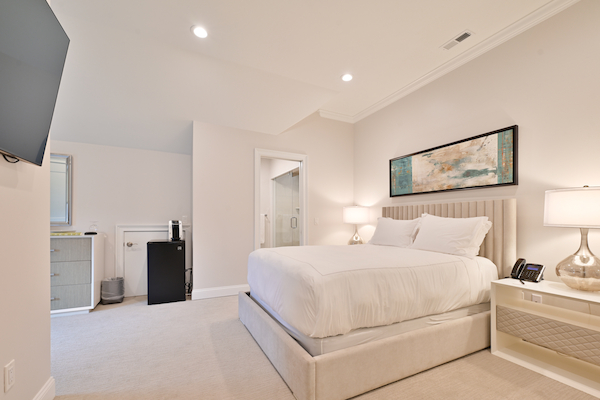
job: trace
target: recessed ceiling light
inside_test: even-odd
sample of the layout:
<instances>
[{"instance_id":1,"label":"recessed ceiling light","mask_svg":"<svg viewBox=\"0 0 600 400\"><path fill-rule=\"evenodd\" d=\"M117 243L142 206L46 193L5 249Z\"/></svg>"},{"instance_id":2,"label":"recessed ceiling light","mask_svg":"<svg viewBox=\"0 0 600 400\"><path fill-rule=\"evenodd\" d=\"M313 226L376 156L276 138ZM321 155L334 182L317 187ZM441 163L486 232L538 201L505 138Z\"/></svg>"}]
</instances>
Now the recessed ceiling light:
<instances>
[{"instance_id":1,"label":"recessed ceiling light","mask_svg":"<svg viewBox=\"0 0 600 400\"><path fill-rule=\"evenodd\" d=\"M207 35L207 31L203 28L199 26L192 26L191 29L195 36L196 36L200 38L206 38L208 34Z\"/></svg>"},{"instance_id":2,"label":"recessed ceiling light","mask_svg":"<svg viewBox=\"0 0 600 400\"><path fill-rule=\"evenodd\" d=\"M354 77L350 74L345 74L340 78L344 81L347 82L352 80L353 78Z\"/></svg>"}]
</instances>

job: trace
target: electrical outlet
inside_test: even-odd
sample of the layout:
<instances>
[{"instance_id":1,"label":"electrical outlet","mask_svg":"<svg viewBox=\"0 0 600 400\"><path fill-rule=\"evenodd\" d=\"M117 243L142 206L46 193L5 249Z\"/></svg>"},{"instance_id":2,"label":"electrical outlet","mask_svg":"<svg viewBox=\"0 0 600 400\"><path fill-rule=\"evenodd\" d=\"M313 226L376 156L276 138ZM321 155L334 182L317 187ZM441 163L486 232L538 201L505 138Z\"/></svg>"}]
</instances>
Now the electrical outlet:
<instances>
[{"instance_id":1,"label":"electrical outlet","mask_svg":"<svg viewBox=\"0 0 600 400\"><path fill-rule=\"evenodd\" d=\"M5 393L9 391L12 387L14 385L16 377L15 374L15 360L12 360L11 362L4 367L4 391Z\"/></svg>"},{"instance_id":2,"label":"electrical outlet","mask_svg":"<svg viewBox=\"0 0 600 400\"><path fill-rule=\"evenodd\" d=\"M540 295L532 294L531 297L531 301L535 303L542 303L542 296Z\"/></svg>"}]
</instances>

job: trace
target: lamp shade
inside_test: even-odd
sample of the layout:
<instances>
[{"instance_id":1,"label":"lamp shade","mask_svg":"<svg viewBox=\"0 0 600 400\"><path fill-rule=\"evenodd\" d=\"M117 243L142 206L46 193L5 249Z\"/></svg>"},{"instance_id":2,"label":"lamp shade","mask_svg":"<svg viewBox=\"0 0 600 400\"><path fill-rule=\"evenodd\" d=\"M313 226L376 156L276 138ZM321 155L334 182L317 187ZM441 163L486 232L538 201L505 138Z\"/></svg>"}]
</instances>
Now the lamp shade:
<instances>
[{"instance_id":1,"label":"lamp shade","mask_svg":"<svg viewBox=\"0 0 600 400\"><path fill-rule=\"evenodd\" d=\"M600 228L600 187L583 187L581 188L570 188L550 190L545 192L544 222L544 226L585 228Z\"/></svg>"},{"instance_id":2,"label":"lamp shade","mask_svg":"<svg viewBox=\"0 0 600 400\"><path fill-rule=\"evenodd\" d=\"M353 224L365 224L369 222L369 210L367 207L357 206L348 206L343 208L343 222Z\"/></svg>"}]
</instances>

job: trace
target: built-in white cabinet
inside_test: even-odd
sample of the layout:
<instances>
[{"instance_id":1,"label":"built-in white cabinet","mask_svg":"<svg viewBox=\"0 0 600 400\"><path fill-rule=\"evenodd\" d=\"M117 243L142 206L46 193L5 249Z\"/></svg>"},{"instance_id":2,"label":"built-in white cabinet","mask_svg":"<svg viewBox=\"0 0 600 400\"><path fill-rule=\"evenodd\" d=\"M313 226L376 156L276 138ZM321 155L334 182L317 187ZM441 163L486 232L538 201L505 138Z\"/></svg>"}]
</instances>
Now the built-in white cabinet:
<instances>
[{"instance_id":1,"label":"built-in white cabinet","mask_svg":"<svg viewBox=\"0 0 600 400\"><path fill-rule=\"evenodd\" d=\"M103 234L84 236L51 236L50 256L51 262L50 270L51 284L51 296L50 301L52 314L71 312L90 311L100 302L101 282L104 277L104 238Z\"/></svg>"},{"instance_id":2,"label":"built-in white cabinet","mask_svg":"<svg viewBox=\"0 0 600 400\"><path fill-rule=\"evenodd\" d=\"M524 282L514 279L503 279L492 283L491 353L495 355L554 379L600 398L600 293L592 293L571 289L561 282L543 281L539 283Z\"/></svg>"}]
</instances>

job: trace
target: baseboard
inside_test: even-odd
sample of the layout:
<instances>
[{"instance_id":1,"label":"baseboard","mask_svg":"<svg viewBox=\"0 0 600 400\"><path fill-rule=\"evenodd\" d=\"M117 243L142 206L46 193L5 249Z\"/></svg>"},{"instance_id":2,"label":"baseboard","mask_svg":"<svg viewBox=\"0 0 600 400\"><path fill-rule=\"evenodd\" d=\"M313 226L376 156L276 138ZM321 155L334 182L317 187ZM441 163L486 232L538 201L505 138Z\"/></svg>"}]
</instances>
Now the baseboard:
<instances>
[{"instance_id":1,"label":"baseboard","mask_svg":"<svg viewBox=\"0 0 600 400\"><path fill-rule=\"evenodd\" d=\"M74 311L62 312L64 311L51 312L51 318L55 318L59 317L70 316L81 314L89 314L90 310L88 308L87 310L81 311Z\"/></svg>"},{"instance_id":2,"label":"baseboard","mask_svg":"<svg viewBox=\"0 0 600 400\"><path fill-rule=\"evenodd\" d=\"M53 400L55 397L55 379L51 376L46 383L40 390L34 398L33 400Z\"/></svg>"},{"instance_id":3,"label":"baseboard","mask_svg":"<svg viewBox=\"0 0 600 400\"><path fill-rule=\"evenodd\" d=\"M227 296L236 296L240 291L247 292L251 289L246 283L245 285L240 285L217 287L212 288L196 289L192 290L192 300L196 300Z\"/></svg>"}]
</instances>

